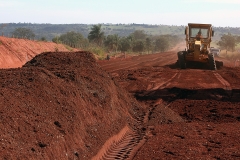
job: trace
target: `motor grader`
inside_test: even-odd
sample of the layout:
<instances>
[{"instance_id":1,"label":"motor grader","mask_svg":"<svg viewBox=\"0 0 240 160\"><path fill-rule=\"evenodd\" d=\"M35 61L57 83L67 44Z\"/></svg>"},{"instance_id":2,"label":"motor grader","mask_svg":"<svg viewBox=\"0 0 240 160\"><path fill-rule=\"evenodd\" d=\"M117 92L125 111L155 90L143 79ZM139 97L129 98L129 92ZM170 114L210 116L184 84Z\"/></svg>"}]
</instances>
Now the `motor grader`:
<instances>
[{"instance_id":1,"label":"motor grader","mask_svg":"<svg viewBox=\"0 0 240 160\"><path fill-rule=\"evenodd\" d=\"M211 53L210 48L211 39L214 35L214 31L212 29L212 25L210 24L206 24L188 23L188 25L185 29L186 41L186 49L177 53L178 57L178 63L181 69L184 69L193 64L202 64L206 66L211 70L215 70L217 69L216 64L213 53Z\"/></svg>"}]
</instances>

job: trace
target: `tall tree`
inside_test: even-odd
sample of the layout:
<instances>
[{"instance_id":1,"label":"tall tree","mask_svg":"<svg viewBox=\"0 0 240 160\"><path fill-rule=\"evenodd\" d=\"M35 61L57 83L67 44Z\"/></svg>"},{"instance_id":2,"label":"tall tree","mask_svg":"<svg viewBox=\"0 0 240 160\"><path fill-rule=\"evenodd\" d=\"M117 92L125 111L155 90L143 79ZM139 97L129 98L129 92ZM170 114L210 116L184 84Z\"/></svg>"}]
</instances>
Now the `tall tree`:
<instances>
[{"instance_id":1,"label":"tall tree","mask_svg":"<svg viewBox=\"0 0 240 160\"><path fill-rule=\"evenodd\" d=\"M142 30L135 30L131 35L135 38L133 39L140 40L144 40L146 37L146 35L144 31Z\"/></svg>"},{"instance_id":2,"label":"tall tree","mask_svg":"<svg viewBox=\"0 0 240 160\"><path fill-rule=\"evenodd\" d=\"M165 51L169 48L169 41L166 37L162 36L160 36L155 42L155 50L158 51L164 52Z\"/></svg>"},{"instance_id":3,"label":"tall tree","mask_svg":"<svg viewBox=\"0 0 240 160\"><path fill-rule=\"evenodd\" d=\"M146 38L145 44L146 42L146 48L148 52L149 55L149 50L150 50L152 46L151 42L152 43L150 38Z\"/></svg>"},{"instance_id":4,"label":"tall tree","mask_svg":"<svg viewBox=\"0 0 240 160\"><path fill-rule=\"evenodd\" d=\"M72 47L78 48L83 47L85 46L86 40L82 34L81 33L73 32L75 31L71 31L69 32L68 32L64 34L63 33L60 37L56 37L56 38L52 40L55 41L60 41L60 42L68 45Z\"/></svg>"},{"instance_id":5,"label":"tall tree","mask_svg":"<svg viewBox=\"0 0 240 160\"><path fill-rule=\"evenodd\" d=\"M119 49L123 52L125 52L131 49L131 39L130 39L127 37L122 37L120 40L120 48Z\"/></svg>"},{"instance_id":6,"label":"tall tree","mask_svg":"<svg viewBox=\"0 0 240 160\"><path fill-rule=\"evenodd\" d=\"M25 28L16 28L12 33L13 37L18 38L19 38L34 39L35 35L31 29Z\"/></svg>"},{"instance_id":7,"label":"tall tree","mask_svg":"<svg viewBox=\"0 0 240 160\"><path fill-rule=\"evenodd\" d=\"M236 43L240 43L240 36L236 36L235 39L236 37Z\"/></svg>"},{"instance_id":8,"label":"tall tree","mask_svg":"<svg viewBox=\"0 0 240 160\"><path fill-rule=\"evenodd\" d=\"M144 42L143 40L138 40L134 42L132 50L134 51L132 52L141 52L145 49Z\"/></svg>"},{"instance_id":9,"label":"tall tree","mask_svg":"<svg viewBox=\"0 0 240 160\"><path fill-rule=\"evenodd\" d=\"M222 49L226 49L226 54L227 52L230 48L233 52L235 49L235 47L237 42L236 38L229 33L228 34L224 34L221 38L221 40L217 43Z\"/></svg>"},{"instance_id":10,"label":"tall tree","mask_svg":"<svg viewBox=\"0 0 240 160\"><path fill-rule=\"evenodd\" d=\"M3 28L7 26L7 24L3 24L0 26L0 30L4 29ZM3 37L3 33L2 31L2 35Z\"/></svg>"},{"instance_id":11,"label":"tall tree","mask_svg":"<svg viewBox=\"0 0 240 160\"><path fill-rule=\"evenodd\" d=\"M104 32L101 31L101 25L93 25L93 27L91 29L90 33L88 34L88 38L90 42L94 42L95 43L99 46L101 46L103 42L104 38Z\"/></svg>"},{"instance_id":12,"label":"tall tree","mask_svg":"<svg viewBox=\"0 0 240 160\"><path fill-rule=\"evenodd\" d=\"M119 45L120 41L120 37L116 34L112 35L108 35L105 40L104 43L105 46L110 50L115 50L113 51L117 52Z\"/></svg>"}]
</instances>

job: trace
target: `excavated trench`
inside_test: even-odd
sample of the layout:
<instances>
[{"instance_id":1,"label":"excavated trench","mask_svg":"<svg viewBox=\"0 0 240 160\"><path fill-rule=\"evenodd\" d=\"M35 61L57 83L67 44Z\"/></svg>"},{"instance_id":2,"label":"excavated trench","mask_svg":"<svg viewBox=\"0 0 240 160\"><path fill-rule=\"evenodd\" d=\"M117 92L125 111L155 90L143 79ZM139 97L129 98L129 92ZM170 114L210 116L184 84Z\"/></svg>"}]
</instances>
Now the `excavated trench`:
<instances>
[{"instance_id":1,"label":"excavated trench","mask_svg":"<svg viewBox=\"0 0 240 160\"><path fill-rule=\"evenodd\" d=\"M182 99L199 100L212 100L223 101L238 102L240 101L239 97L240 91L239 89L226 90L222 88L206 89L188 89L173 87L174 88L169 88L159 89L151 91L143 91L137 92L133 95L135 96L137 100L142 101L154 100L161 99L169 103L178 99Z\"/></svg>"},{"instance_id":2,"label":"excavated trench","mask_svg":"<svg viewBox=\"0 0 240 160\"><path fill-rule=\"evenodd\" d=\"M159 99L164 101L167 105L168 109L174 112L187 122L199 121L219 123L238 122L240 121L240 115L239 106L240 98L239 100L240 90L235 89L231 90L221 88L211 89L195 89L197 90L189 89L185 89L179 88L173 87L175 88L167 88L159 90L155 90L150 92L141 92L135 93L135 96L138 101L149 102L154 102L156 103Z\"/></svg>"}]
</instances>

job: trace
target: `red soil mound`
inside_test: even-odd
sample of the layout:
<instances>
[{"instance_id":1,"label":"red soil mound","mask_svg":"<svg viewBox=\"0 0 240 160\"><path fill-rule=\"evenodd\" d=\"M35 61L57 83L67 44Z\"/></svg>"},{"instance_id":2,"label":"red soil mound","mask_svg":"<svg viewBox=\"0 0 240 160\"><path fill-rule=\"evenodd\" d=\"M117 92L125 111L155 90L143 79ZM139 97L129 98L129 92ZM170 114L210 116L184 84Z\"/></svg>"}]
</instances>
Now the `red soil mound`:
<instances>
[{"instance_id":1,"label":"red soil mound","mask_svg":"<svg viewBox=\"0 0 240 160\"><path fill-rule=\"evenodd\" d=\"M99 67L91 53L81 51L70 53L66 52L54 53L45 53L38 55L21 68L13 69L4 69L0 70L0 121L0 157L8 159L89 159L94 156L103 145L108 138L117 133L127 124L131 124L133 115L143 111L137 102L132 98L112 80L111 76L104 71Z\"/></svg>"},{"instance_id":2,"label":"red soil mound","mask_svg":"<svg viewBox=\"0 0 240 160\"><path fill-rule=\"evenodd\" d=\"M37 55L43 52L64 51L69 51L64 45L51 42L35 41L24 39L9 38L0 36L0 68L15 68L20 67L28 61L30 60ZM72 49L75 50L77 49Z\"/></svg>"}]
</instances>

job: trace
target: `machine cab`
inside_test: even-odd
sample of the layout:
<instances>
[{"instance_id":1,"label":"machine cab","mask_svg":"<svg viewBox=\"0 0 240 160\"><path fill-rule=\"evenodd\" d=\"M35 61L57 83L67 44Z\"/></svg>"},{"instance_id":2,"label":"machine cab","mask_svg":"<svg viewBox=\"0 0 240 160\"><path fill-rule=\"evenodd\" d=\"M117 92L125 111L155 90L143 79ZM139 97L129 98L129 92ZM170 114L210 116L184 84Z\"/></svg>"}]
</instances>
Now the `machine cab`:
<instances>
[{"instance_id":1,"label":"machine cab","mask_svg":"<svg viewBox=\"0 0 240 160\"><path fill-rule=\"evenodd\" d=\"M210 48L211 38L214 34L214 31L212 29L212 25L210 24L203 24L189 23L185 30L186 38L186 43L188 51L194 51L196 46L200 46L201 48L201 50L208 50L206 49Z\"/></svg>"}]
</instances>

